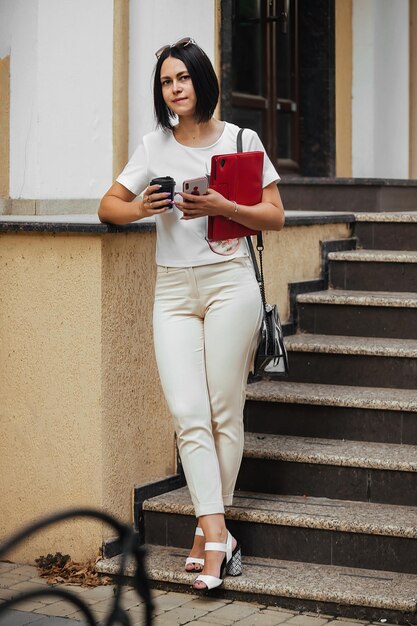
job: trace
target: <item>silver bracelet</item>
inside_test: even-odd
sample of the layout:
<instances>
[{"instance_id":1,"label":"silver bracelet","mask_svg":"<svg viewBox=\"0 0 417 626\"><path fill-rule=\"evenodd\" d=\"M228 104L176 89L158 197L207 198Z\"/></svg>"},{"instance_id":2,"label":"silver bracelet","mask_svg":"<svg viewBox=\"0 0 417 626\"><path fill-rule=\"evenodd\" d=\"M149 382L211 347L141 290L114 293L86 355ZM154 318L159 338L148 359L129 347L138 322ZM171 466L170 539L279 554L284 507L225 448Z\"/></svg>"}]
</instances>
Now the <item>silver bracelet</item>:
<instances>
[{"instance_id":1,"label":"silver bracelet","mask_svg":"<svg viewBox=\"0 0 417 626\"><path fill-rule=\"evenodd\" d=\"M232 201L234 205L234 213L238 213L239 212L238 210L238 206L236 202L232 200ZM232 220L232 216L229 216L228 220Z\"/></svg>"}]
</instances>

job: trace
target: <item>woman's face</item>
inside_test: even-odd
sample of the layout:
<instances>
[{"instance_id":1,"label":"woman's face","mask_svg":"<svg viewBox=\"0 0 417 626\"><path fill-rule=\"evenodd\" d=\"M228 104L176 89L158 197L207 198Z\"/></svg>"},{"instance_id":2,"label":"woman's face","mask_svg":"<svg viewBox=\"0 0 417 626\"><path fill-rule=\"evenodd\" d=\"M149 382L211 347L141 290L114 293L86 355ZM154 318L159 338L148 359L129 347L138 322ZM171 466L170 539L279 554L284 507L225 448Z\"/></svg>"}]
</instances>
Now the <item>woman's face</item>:
<instances>
[{"instance_id":1,"label":"woman's face","mask_svg":"<svg viewBox=\"0 0 417 626\"><path fill-rule=\"evenodd\" d=\"M189 116L194 115L197 101L196 96L190 75L184 63L179 59L169 56L162 62L160 77L162 88L162 94L165 102L170 109L180 117Z\"/></svg>"}]
</instances>

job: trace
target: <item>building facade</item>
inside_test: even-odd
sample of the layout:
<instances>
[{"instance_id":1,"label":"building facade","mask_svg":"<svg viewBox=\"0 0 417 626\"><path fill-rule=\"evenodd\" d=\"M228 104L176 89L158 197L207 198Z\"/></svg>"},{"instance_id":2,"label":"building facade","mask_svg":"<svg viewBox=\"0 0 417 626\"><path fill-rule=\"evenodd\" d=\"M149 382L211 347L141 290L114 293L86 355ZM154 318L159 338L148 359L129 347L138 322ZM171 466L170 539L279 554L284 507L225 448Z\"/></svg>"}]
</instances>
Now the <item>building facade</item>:
<instances>
[{"instance_id":1,"label":"building facade","mask_svg":"<svg viewBox=\"0 0 417 626\"><path fill-rule=\"evenodd\" d=\"M13 199L13 212L34 212L33 200L96 200L108 188L145 132L153 128L151 83L155 48L186 35L193 36L209 55L215 65L221 84L220 116L257 130L284 177L295 176L409 179L417 177L417 0L233 0L71 0L0 0L0 187L3 213L12 211L8 198ZM72 203L37 202L39 212L76 211ZM78 203L76 212L95 212L94 203Z\"/></svg>"}]
</instances>

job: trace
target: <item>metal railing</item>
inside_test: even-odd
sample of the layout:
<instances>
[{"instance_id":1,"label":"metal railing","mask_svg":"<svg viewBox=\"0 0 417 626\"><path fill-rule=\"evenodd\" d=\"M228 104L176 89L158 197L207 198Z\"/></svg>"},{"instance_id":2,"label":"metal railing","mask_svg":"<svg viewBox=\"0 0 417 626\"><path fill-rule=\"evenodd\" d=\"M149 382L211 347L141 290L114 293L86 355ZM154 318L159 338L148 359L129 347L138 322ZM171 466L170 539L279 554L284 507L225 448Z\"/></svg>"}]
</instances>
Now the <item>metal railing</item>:
<instances>
[{"instance_id":1,"label":"metal railing","mask_svg":"<svg viewBox=\"0 0 417 626\"><path fill-rule=\"evenodd\" d=\"M114 601L104 622L102 622L103 626L131 626L131 618L128 612L121 606L122 594L122 585L124 581L126 564L128 559L133 559L135 567L135 573L129 579L129 585L135 589L139 598L143 600L146 626L151 626L153 608L149 584L146 574L144 561L145 551L142 546L137 545L137 538L132 527L122 523L112 516L92 508L75 508L50 515L28 525L0 544L0 560L4 559L6 553L38 531L59 522L72 518L92 518L106 523L114 528L119 537L121 548L120 567L115 579L115 590ZM4 612L25 600L49 596L53 596L73 604L83 615L88 626L98 626L90 607L78 596L65 589L57 587L50 587L45 589L24 592L20 596L3 601L0 605L0 620Z\"/></svg>"}]
</instances>

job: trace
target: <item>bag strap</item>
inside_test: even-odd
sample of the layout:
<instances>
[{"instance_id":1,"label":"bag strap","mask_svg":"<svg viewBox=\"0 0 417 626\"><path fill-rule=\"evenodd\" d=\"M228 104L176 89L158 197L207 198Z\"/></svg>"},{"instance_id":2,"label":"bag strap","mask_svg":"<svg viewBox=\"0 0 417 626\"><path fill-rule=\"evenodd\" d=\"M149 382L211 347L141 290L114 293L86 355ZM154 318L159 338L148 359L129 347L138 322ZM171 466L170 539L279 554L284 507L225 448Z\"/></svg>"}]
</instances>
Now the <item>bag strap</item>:
<instances>
[{"instance_id":1,"label":"bag strap","mask_svg":"<svg viewBox=\"0 0 417 626\"><path fill-rule=\"evenodd\" d=\"M246 237L247 242L252 262L254 267L255 273L256 278L260 288L261 294L264 310L266 310L266 301L264 281L263 270L263 264L262 253L264 249L262 231L257 232L257 249L259 253L260 267L260 271L259 269L256 257L253 246L252 240L250 236ZM244 129L242 128L238 130L237 141L237 151L238 153L243 151L243 146L242 137Z\"/></svg>"}]
</instances>

